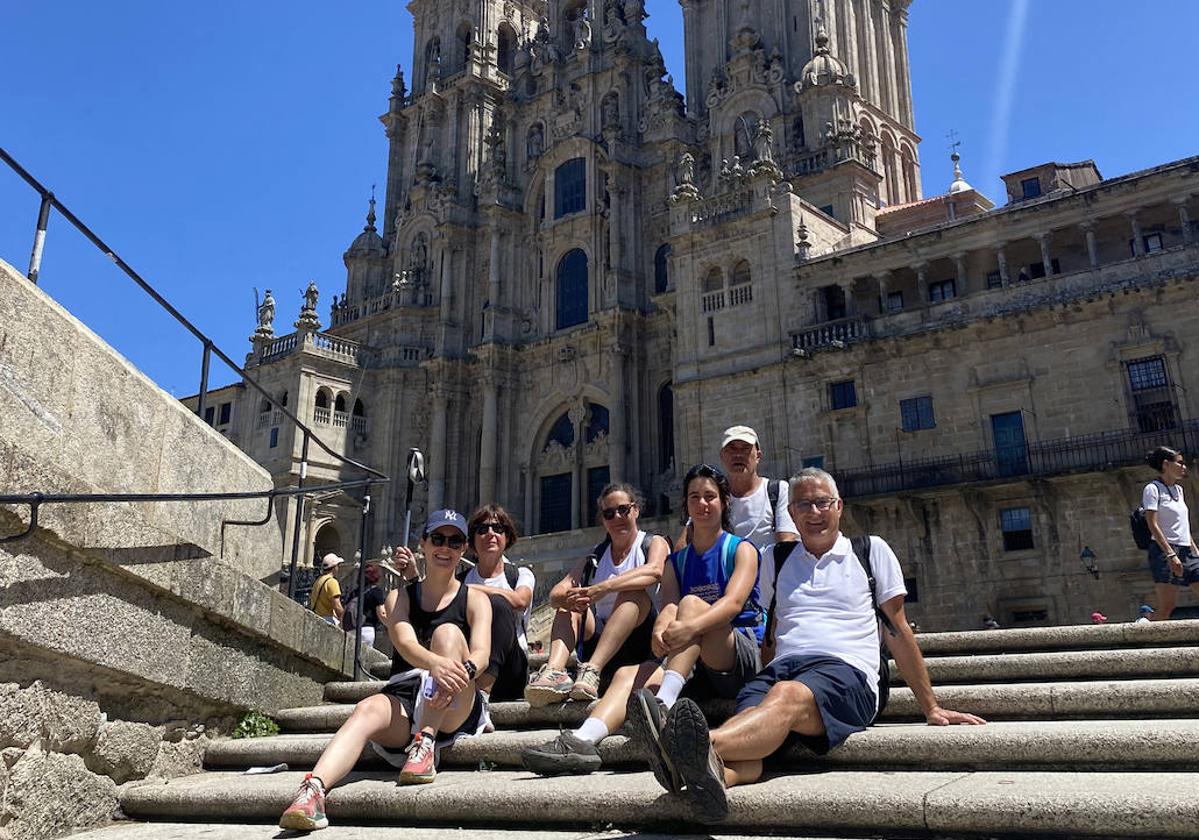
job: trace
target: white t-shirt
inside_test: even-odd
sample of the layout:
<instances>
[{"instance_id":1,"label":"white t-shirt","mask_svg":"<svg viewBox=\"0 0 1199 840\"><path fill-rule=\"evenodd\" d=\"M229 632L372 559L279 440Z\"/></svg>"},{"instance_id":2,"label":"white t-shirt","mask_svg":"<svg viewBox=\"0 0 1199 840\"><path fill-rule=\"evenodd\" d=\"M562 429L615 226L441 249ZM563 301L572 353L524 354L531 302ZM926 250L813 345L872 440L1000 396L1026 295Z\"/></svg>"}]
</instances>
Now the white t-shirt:
<instances>
[{"instance_id":1,"label":"white t-shirt","mask_svg":"<svg viewBox=\"0 0 1199 840\"><path fill-rule=\"evenodd\" d=\"M1176 483L1172 489L1163 483L1155 480L1145 486L1142 496L1142 505L1146 511L1157 511L1157 521L1168 543L1177 546L1191 546L1191 541L1188 510L1183 497L1183 487Z\"/></svg>"},{"instance_id":2,"label":"white t-shirt","mask_svg":"<svg viewBox=\"0 0 1199 840\"><path fill-rule=\"evenodd\" d=\"M788 511L789 493L787 481L767 479L763 477L754 491L743 497L733 496L730 500L730 517L733 533L739 537L750 540L760 551L776 542L776 531L799 533ZM772 515L770 510L768 484L778 489L777 501Z\"/></svg>"},{"instance_id":3,"label":"white t-shirt","mask_svg":"<svg viewBox=\"0 0 1199 840\"><path fill-rule=\"evenodd\" d=\"M646 557L642 547L646 532L638 530L634 538L633 546L619 564L614 563L611 543L605 550L603 555L598 561L596 571L590 583L595 584L624 573L645 564ZM598 621L602 623L607 621L614 607L619 593L610 592L593 605L593 610Z\"/></svg>"},{"instance_id":4,"label":"white t-shirt","mask_svg":"<svg viewBox=\"0 0 1199 840\"><path fill-rule=\"evenodd\" d=\"M779 580L779 596L776 606L776 659L793 655L825 655L837 657L860 670L877 696L880 644L877 618L873 611L867 576L860 562L853 555L850 539L840 534L833 547L819 559L815 557L799 542L783 565ZM880 605L895 596L907 594L898 558L882 538L872 535L870 560L876 583L877 599ZM760 580L762 604L769 605L773 594L774 552L764 552Z\"/></svg>"},{"instance_id":5,"label":"white t-shirt","mask_svg":"<svg viewBox=\"0 0 1199 840\"><path fill-rule=\"evenodd\" d=\"M472 567L465 577L465 583L486 586L509 591L514 591L508 582L506 574L502 568L496 576L484 580L479 574L476 567ZM532 607L532 598L517 625L517 635L519 644L522 650L527 648L526 630ZM535 592L535 576L530 569L523 567L518 567L516 588L528 587L531 592ZM503 563L510 564L505 556Z\"/></svg>"}]
</instances>

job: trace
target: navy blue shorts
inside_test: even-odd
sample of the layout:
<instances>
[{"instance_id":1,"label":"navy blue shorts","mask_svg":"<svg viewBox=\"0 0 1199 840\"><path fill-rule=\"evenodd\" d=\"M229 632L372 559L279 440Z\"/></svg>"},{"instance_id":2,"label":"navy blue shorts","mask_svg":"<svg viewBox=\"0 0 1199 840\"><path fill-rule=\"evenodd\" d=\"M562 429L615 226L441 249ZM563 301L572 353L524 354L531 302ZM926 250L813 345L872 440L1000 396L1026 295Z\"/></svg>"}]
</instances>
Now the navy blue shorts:
<instances>
[{"instance_id":1,"label":"navy blue shorts","mask_svg":"<svg viewBox=\"0 0 1199 840\"><path fill-rule=\"evenodd\" d=\"M1150 544L1148 551L1148 562L1154 583L1162 584L1173 584L1179 586L1188 586L1193 583L1199 582L1199 557L1194 556L1190 546L1172 546L1183 565L1183 573L1181 577L1172 575L1164 553L1155 541Z\"/></svg>"},{"instance_id":2,"label":"navy blue shorts","mask_svg":"<svg viewBox=\"0 0 1199 840\"><path fill-rule=\"evenodd\" d=\"M797 741L820 756L840 745L849 735L865 729L876 714L877 700L863 673L856 668L835 657L794 655L777 659L747 682L736 698L736 713L758 706L776 683L788 680L800 682L812 691L826 731L823 736L807 736L791 733L783 748Z\"/></svg>"}]
</instances>

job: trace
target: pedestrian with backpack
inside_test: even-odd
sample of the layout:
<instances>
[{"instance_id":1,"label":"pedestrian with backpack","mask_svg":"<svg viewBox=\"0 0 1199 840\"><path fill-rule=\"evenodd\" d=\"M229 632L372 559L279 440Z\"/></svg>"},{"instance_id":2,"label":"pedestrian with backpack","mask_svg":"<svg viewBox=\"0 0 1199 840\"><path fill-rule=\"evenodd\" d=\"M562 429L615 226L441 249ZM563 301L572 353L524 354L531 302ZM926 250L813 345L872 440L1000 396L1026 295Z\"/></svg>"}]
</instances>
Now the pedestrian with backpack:
<instances>
[{"instance_id":1,"label":"pedestrian with backpack","mask_svg":"<svg viewBox=\"0 0 1199 840\"><path fill-rule=\"evenodd\" d=\"M314 580L310 595L310 608L323 620L332 625L339 626L344 612L344 606L341 599L341 588L336 576L338 567L346 561L331 551L322 558L322 574Z\"/></svg>"},{"instance_id":2,"label":"pedestrian with backpack","mask_svg":"<svg viewBox=\"0 0 1199 840\"><path fill-rule=\"evenodd\" d=\"M607 537L576 564L551 590L548 601L556 610L552 626L549 658L525 689L525 699L534 707L570 699L596 700L618 667L640 663L652 657L651 636L656 616L651 591L658 586L669 549L667 541L641 530L637 524L642 503L637 490L625 482L606 485L598 498L597 515ZM565 671L570 653L577 653L578 669L573 681Z\"/></svg>"},{"instance_id":3,"label":"pedestrian with backpack","mask_svg":"<svg viewBox=\"0 0 1199 840\"><path fill-rule=\"evenodd\" d=\"M789 512L798 529L800 541L776 559L772 551L763 557L761 599L769 605L761 657L769 663L743 687L737 697L734 716L711 732L698 705L682 698L668 714L659 738L643 738L655 761L678 773L699 819L715 823L727 815L726 787L758 781L762 774L762 760L795 741L823 755L872 722L879 707L878 676L881 667L879 617L884 615L892 626L882 637L930 725L985 723L979 717L942 708L936 700L921 653L903 612L905 589L899 561L885 541L877 536L868 537L869 558L856 557L853 543L839 531L843 505L834 478L823 470L808 467L791 478Z\"/></svg>"},{"instance_id":4,"label":"pedestrian with backpack","mask_svg":"<svg viewBox=\"0 0 1199 840\"><path fill-rule=\"evenodd\" d=\"M1189 514L1181 483L1187 477L1188 468L1181 452L1161 445L1147 455L1147 463L1158 472L1158 477L1143 487L1142 499L1143 517L1150 539L1147 546L1149 567L1155 584L1157 608L1150 616L1152 621L1168 620L1176 604L1178 588L1189 586L1194 594L1199 595L1199 550L1196 546L1189 523Z\"/></svg>"},{"instance_id":5,"label":"pedestrian with backpack","mask_svg":"<svg viewBox=\"0 0 1199 840\"><path fill-rule=\"evenodd\" d=\"M373 647L379 630L382 626L386 594L379 585L381 575L379 565L369 561L363 571L365 585L362 604L363 618L360 623L357 613L357 589L352 590L341 597L343 609L340 621L341 628L349 633L355 631L361 622L363 644L368 647Z\"/></svg>"},{"instance_id":6,"label":"pedestrian with backpack","mask_svg":"<svg viewBox=\"0 0 1199 840\"><path fill-rule=\"evenodd\" d=\"M622 726L630 733L651 733L655 737L667 712L686 685L691 695L703 699L733 699L743 684L757 671L762 615L758 597L758 550L749 542L728 532L729 490L727 478L715 467L700 465L689 470L683 481L684 504L693 522L692 542L670 556L662 574L660 591L661 609L653 625L651 655L617 670L599 702L578 730L562 733L553 741L521 751L525 768L544 775L592 772L602 766L597 743ZM680 786L668 768L651 764L661 783L676 793ZM665 671L658 663L665 656Z\"/></svg>"}]
</instances>

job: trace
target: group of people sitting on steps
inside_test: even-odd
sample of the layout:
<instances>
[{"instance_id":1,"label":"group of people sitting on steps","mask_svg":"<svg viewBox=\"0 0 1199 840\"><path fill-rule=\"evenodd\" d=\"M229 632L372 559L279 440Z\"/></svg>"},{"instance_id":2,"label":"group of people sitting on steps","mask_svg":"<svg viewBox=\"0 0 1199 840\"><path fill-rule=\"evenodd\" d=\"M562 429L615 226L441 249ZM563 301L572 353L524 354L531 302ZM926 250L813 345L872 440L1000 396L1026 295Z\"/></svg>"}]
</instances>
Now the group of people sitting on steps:
<instances>
[{"instance_id":1,"label":"group of people sitting on steps","mask_svg":"<svg viewBox=\"0 0 1199 840\"><path fill-rule=\"evenodd\" d=\"M763 455L754 429L736 425L724 431L720 452L723 469L701 463L688 471L681 486L688 524L675 541L639 529L639 493L628 484L609 484L598 498L598 515L607 538L555 585L549 596L555 611L548 660L528 682L524 628L534 589L533 573L507 563L503 553L517 540L512 518L498 505L481 506L469 519L450 509L431 513L421 536L426 576L388 594L385 623L395 648L391 678L380 692L359 702L324 751L279 822L282 828L309 830L326 827L325 792L349 773L368 742L377 754L400 768L399 784L432 783L440 747L490 729L488 701L524 697L532 707L574 700L598 700L581 726L521 754L526 768L538 774L589 773L602 766L598 743L618 729L640 744L657 781L669 792L686 796L699 820L716 823L728 814L727 787L759 780L765 759L797 742L822 755L871 723L880 708L880 635L930 725L983 724L980 717L939 707L903 607L906 590L897 556L880 536L848 538L839 531L843 503L832 475L807 467L787 481L770 481L756 472ZM703 706L721 700L734 703L734 714L710 731ZM412 552L400 546L394 560L404 572L416 573ZM469 543L477 563L466 576L457 571ZM578 662L573 678L567 670L572 653Z\"/></svg>"}]
</instances>

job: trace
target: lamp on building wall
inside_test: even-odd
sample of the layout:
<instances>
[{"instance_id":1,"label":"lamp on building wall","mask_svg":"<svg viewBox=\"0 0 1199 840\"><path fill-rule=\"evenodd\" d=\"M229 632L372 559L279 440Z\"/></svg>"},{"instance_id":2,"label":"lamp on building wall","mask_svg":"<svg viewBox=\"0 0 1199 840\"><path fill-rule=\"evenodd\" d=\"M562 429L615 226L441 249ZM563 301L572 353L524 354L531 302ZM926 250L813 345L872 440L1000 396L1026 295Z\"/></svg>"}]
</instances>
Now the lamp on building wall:
<instances>
[{"instance_id":1,"label":"lamp on building wall","mask_svg":"<svg viewBox=\"0 0 1199 840\"><path fill-rule=\"evenodd\" d=\"M1093 550L1088 546L1084 546L1080 553L1079 558L1087 572L1089 572L1095 579L1099 579L1099 572L1097 564L1097 556Z\"/></svg>"}]
</instances>

